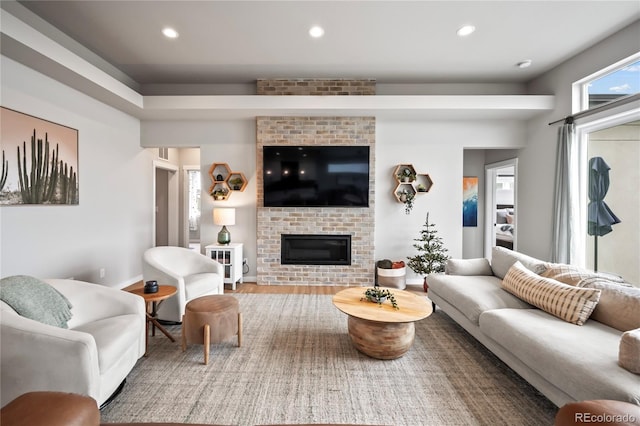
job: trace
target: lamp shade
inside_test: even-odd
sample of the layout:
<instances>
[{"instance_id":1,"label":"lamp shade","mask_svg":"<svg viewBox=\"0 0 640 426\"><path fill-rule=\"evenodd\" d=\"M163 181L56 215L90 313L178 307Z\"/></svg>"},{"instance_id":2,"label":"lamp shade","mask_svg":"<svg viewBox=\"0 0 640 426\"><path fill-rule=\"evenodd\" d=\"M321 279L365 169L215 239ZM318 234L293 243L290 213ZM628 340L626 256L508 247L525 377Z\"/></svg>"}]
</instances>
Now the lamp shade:
<instances>
[{"instance_id":1,"label":"lamp shade","mask_svg":"<svg viewBox=\"0 0 640 426\"><path fill-rule=\"evenodd\" d=\"M213 210L213 221L215 225L235 225L235 208L217 208Z\"/></svg>"}]
</instances>

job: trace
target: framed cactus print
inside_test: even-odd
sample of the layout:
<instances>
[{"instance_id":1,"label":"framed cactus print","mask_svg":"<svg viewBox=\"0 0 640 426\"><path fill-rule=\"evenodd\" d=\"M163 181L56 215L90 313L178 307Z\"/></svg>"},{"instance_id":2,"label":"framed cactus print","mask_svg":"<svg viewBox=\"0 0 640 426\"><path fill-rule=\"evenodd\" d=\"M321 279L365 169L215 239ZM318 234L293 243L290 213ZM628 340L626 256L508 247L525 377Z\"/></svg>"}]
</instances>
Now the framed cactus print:
<instances>
[{"instance_id":1,"label":"framed cactus print","mask_svg":"<svg viewBox=\"0 0 640 426\"><path fill-rule=\"evenodd\" d=\"M77 205L79 201L78 170L78 130L7 108L1 106L0 115L0 147L2 163L0 169L0 205L23 205L27 204L48 205Z\"/></svg>"}]
</instances>

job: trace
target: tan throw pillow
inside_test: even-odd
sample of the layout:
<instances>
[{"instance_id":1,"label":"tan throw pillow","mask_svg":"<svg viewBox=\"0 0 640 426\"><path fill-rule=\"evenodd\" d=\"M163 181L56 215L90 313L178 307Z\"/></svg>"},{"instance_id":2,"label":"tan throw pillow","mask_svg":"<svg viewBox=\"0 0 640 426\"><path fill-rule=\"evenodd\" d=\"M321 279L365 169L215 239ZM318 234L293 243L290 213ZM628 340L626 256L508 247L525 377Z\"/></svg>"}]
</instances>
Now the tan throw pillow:
<instances>
[{"instance_id":1,"label":"tan throw pillow","mask_svg":"<svg viewBox=\"0 0 640 426\"><path fill-rule=\"evenodd\" d=\"M601 289L601 296L599 301L591 316L592 319L622 331L627 331L640 328L640 288L628 287L602 279L590 280L584 284L583 288Z\"/></svg>"},{"instance_id":2,"label":"tan throw pillow","mask_svg":"<svg viewBox=\"0 0 640 426\"><path fill-rule=\"evenodd\" d=\"M621 338L619 348L619 365L627 370L640 375L640 329L635 329L635 330L624 332Z\"/></svg>"},{"instance_id":3,"label":"tan throw pillow","mask_svg":"<svg viewBox=\"0 0 640 426\"><path fill-rule=\"evenodd\" d=\"M557 317L573 324L582 325L588 319L599 300L601 291L597 289L589 289L572 286L547 278L538 275L525 268L520 262L516 262L508 271L502 282L502 287L519 298Z\"/></svg>"}]
</instances>

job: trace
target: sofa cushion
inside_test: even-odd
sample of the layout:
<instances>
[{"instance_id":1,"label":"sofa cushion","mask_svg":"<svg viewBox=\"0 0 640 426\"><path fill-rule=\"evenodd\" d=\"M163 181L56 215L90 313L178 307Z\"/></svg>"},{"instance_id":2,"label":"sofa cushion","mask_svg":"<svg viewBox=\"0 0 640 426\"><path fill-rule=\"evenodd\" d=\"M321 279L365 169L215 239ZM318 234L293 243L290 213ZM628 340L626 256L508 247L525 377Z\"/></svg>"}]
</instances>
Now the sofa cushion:
<instances>
[{"instance_id":1,"label":"sofa cushion","mask_svg":"<svg viewBox=\"0 0 640 426\"><path fill-rule=\"evenodd\" d=\"M540 274L541 276L553 279L569 285L577 286L590 280L597 279L605 279L616 282L623 283L622 279L611 274L607 274L599 273L582 268L573 265L552 263L547 263L545 266L545 271Z\"/></svg>"},{"instance_id":2,"label":"sofa cushion","mask_svg":"<svg viewBox=\"0 0 640 426\"><path fill-rule=\"evenodd\" d=\"M592 313L600 297L601 290L595 289L588 289L567 285L551 279L542 277L530 271L517 261L509 270L502 283L503 288L523 300L561 319L581 326Z\"/></svg>"},{"instance_id":3,"label":"sofa cushion","mask_svg":"<svg viewBox=\"0 0 640 426\"><path fill-rule=\"evenodd\" d=\"M624 332L620 340L619 351L619 365L633 373L640 374L640 328L635 330Z\"/></svg>"},{"instance_id":4,"label":"sofa cushion","mask_svg":"<svg viewBox=\"0 0 640 426\"><path fill-rule=\"evenodd\" d=\"M218 284L220 279L220 275L213 273L200 273L187 276L184 277L185 287L185 294L187 301L197 297L218 292Z\"/></svg>"},{"instance_id":5,"label":"sofa cushion","mask_svg":"<svg viewBox=\"0 0 640 426\"><path fill-rule=\"evenodd\" d=\"M466 276L473 275L491 276L493 273L489 261L484 258L478 258L474 259L448 259L445 265L445 273L452 275L462 275Z\"/></svg>"},{"instance_id":6,"label":"sofa cushion","mask_svg":"<svg viewBox=\"0 0 640 426\"><path fill-rule=\"evenodd\" d=\"M473 323L477 325L480 314L485 311L493 309L509 308L532 309L532 306L502 289L500 285L500 279L494 276L464 276L438 274L429 276L429 293L433 292L450 304L454 306Z\"/></svg>"},{"instance_id":7,"label":"sofa cushion","mask_svg":"<svg viewBox=\"0 0 640 426\"><path fill-rule=\"evenodd\" d=\"M510 267L517 261L519 261L528 269L535 273L540 273L545 271L545 262L515 251L502 247L497 246L492 249L491 267L494 275L502 279L504 278Z\"/></svg>"},{"instance_id":8,"label":"sofa cushion","mask_svg":"<svg viewBox=\"0 0 640 426\"><path fill-rule=\"evenodd\" d=\"M111 317L84 324L72 330L88 333L93 336L97 348L99 369L101 373L108 371L133 344L138 344L139 337L142 331L139 327L135 327L134 324L139 324L138 315L132 314Z\"/></svg>"},{"instance_id":9,"label":"sofa cushion","mask_svg":"<svg viewBox=\"0 0 640 426\"><path fill-rule=\"evenodd\" d=\"M598 398L633 402L640 405L640 388L637 375L631 373L618 365L618 347L622 332L595 321L589 321L581 327L558 319L541 310L533 309L499 309L482 313L479 322L481 331L538 374L576 400L586 400Z\"/></svg>"},{"instance_id":10,"label":"sofa cushion","mask_svg":"<svg viewBox=\"0 0 640 426\"><path fill-rule=\"evenodd\" d=\"M591 318L622 331L627 331L640 328L640 288L630 287L623 286L603 279L581 281L585 288L601 289L601 295L598 303L591 316Z\"/></svg>"}]
</instances>

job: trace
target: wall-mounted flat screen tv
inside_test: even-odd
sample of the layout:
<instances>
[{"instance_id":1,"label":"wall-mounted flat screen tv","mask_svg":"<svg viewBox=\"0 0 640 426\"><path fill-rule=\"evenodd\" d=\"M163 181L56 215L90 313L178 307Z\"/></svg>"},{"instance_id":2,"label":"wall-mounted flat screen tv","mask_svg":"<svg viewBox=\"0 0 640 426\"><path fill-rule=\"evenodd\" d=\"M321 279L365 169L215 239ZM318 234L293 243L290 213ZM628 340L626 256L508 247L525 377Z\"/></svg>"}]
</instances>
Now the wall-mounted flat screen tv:
<instances>
[{"instance_id":1,"label":"wall-mounted flat screen tv","mask_svg":"<svg viewBox=\"0 0 640 426\"><path fill-rule=\"evenodd\" d=\"M369 146L355 146L263 146L263 189L265 207L369 207Z\"/></svg>"}]
</instances>

